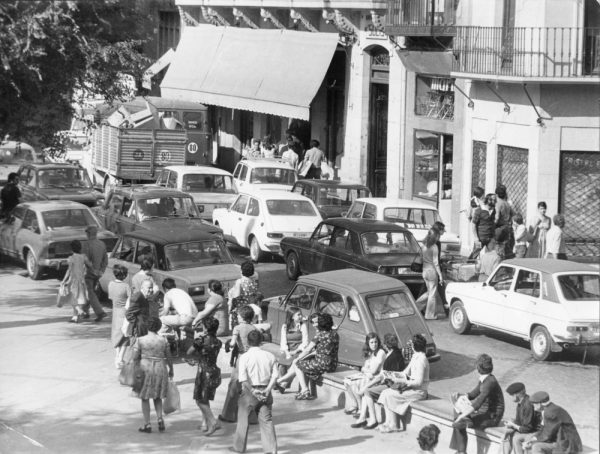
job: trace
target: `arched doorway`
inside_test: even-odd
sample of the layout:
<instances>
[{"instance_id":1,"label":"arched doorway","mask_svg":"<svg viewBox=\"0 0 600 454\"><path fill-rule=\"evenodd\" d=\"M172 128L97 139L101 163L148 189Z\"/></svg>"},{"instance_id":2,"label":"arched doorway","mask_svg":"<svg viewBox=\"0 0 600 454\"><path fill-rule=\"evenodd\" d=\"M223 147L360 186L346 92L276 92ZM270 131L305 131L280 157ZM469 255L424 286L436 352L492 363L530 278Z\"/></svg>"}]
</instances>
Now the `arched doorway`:
<instances>
[{"instance_id":1,"label":"arched doorway","mask_svg":"<svg viewBox=\"0 0 600 454\"><path fill-rule=\"evenodd\" d=\"M368 139L368 157L367 161L368 171L368 179L367 184L375 197L386 197L387 159L387 138L389 83L389 52L384 47L376 47L370 50L370 69Z\"/></svg>"}]
</instances>

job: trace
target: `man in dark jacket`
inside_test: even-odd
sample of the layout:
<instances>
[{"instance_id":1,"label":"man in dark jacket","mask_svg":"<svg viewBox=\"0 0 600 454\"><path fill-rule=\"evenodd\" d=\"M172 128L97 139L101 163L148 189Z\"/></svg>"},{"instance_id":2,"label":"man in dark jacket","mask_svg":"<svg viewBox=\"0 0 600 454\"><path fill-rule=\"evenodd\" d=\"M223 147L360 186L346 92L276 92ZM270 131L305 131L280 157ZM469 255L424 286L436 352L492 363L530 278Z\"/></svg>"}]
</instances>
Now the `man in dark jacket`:
<instances>
[{"instance_id":1,"label":"man in dark jacket","mask_svg":"<svg viewBox=\"0 0 600 454\"><path fill-rule=\"evenodd\" d=\"M12 172L8 175L8 179L7 183L0 192L0 199L2 203L2 210L0 214L0 217L4 218L8 218L13 209L19 204L22 195L18 186L19 182L19 177L17 173Z\"/></svg>"},{"instance_id":2,"label":"man in dark jacket","mask_svg":"<svg viewBox=\"0 0 600 454\"><path fill-rule=\"evenodd\" d=\"M481 429L489 427L494 427L498 425L504 413L504 400L502 390L496 378L491 374L493 370L493 365L492 358L486 354L481 354L476 361L476 367L479 374L479 379L477 385L471 392L466 395L470 403L469 409L460 413L456 412L456 418L453 424L453 433L450 444L450 449L455 449L458 454L466 454L468 440L466 430L469 426ZM460 395L454 392L452 398L453 404L459 399Z\"/></svg>"},{"instance_id":3,"label":"man in dark jacket","mask_svg":"<svg viewBox=\"0 0 600 454\"><path fill-rule=\"evenodd\" d=\"M527 393L524 384L518 382L510 385L505 391L512 396L517 404L516 414L514 420L506 420L504 423L506 427L506 436L502 443L504 454L510 454L512 448L516 454L524 454L522 446L523 442L536 430L539 422L539 413L535 411Z\"/></svg>"},{"instance_id":4,"label":"man in dark jacket","mask_svg":"<svg viewBox=\"0 0 600 454\"><path fill-rule=\"evenodd\" d=\"M531 396L530 401L541 409L543 423L541 429L528 437L523 446L532 454L574 454L583 451L582 442L574 423L568 412L561 407L551 402L548 393L540 391L535 393Z\"/></svg>"}]
</instances>

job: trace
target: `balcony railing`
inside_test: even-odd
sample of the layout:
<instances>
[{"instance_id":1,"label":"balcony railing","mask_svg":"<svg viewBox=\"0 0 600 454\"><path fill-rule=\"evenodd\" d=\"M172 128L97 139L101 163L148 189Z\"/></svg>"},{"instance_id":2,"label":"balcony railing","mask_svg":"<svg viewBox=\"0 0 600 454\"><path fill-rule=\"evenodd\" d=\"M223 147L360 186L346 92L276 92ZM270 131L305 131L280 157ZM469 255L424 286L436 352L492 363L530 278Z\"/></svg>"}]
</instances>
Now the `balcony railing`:
<instances>
[{"instance_id":1,"label":"balcony railing","mask_svg":"<svg viewBox=\"0 0 600 454\"><path fill-rule=\"evenodd\" d=\"M492 27L456 27L456 36L454 40L454 53L453 72L498 76L536 78L558 78L600 76L600 28L579 27L565 28L546 28L524 27L514 28Z\"/></svg>"},{"instance_id":2,"label":"balcony railing","mask_svg":"<svg viewBox=\"0 0 600 454\"><path fill-rule=\"evenodd\" d=\"M388 8L386 19L385 31L388 35L405 36L454 36L455 13L456 5L458 0L388 0Z\"/></svg>"}]
</instances>

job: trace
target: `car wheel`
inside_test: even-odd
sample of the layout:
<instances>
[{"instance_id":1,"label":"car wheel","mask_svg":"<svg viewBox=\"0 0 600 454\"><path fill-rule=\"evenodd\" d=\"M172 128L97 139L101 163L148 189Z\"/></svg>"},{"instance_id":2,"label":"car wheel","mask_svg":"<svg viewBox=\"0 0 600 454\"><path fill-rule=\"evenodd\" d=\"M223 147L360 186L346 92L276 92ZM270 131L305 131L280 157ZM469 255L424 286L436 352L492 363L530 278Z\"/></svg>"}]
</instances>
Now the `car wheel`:
<instances>
[{"instance_id":1,"label":"car wheel","mask_svg":"<svg viewBox=\"0 0 600 454\"><path fill-rule=\"evenodd\" d=\"M27 249L26 251L26 255L25 259L26 263L26 267L30 278L34 280L39 280L42 273L42 269L39 265L37 259L34 254L31 250Z\"/></svg>"},{"instance_id":2,"label":"car wheel","mask_svg":"<svg viewBox=\"0 0 600 454\"><path fill-rule=\"evenodd\" d=\"M250 257L253 262L257 263L263 258L264 254L261 250L258 241L256 237L252 237L250 243Z\"/></svg>"},{"instance_id":3,"label":"car wheel","mask_svg":"<svg viewBox=\"0 0 600 454\"><path fill-rule=\"evenodd\" d=\"M544 361L550 358L551 354L552 339L546 328L542 326L537 326L533 331L531 335L530 344L531 351L534 359L540 361Z\"/></svg>"},{"instance_id":4,"label":"car wheel","mask_svg":"<svg viewBox=\"0 0 600 454\"><path fill-rule=\"evenodd\" d=\"M286 271L288 279L293 280L297 279L301 273L300 272L298 256L295 252L290 252L286 258Z\"/></svg>"},{"instance_id":5,"label":"car wheel","mask_svg":"<svg viewBox=\"0 0 600 454\"><path fill-rule=\"evenodd\" d=\"M466 311L462 302L461 301L457 301L452 304L450 311L450 321L452 328L456 333L461 334L467 334L470 330L472 326L468 318Z\"/></svg>"}]
</instances>

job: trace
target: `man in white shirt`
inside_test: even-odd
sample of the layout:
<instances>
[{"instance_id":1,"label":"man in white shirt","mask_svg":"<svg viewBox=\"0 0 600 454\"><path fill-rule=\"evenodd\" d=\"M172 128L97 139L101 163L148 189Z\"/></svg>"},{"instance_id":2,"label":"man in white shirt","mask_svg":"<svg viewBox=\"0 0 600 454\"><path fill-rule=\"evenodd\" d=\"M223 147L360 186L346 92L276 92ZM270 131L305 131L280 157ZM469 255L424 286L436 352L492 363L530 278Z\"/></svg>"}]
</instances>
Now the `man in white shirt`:
<instances>
[{"instance_id":1,"label":"man in white shirt","mask_svg":"<svg viewBox=\"0 0 600 454\"><path fill-rule=\"evenodd\" d=\"M259 346L263 338L259 331L255 330L248 333L248 351L239 358L238 365L239 381L242 387L242 391L239 400L237 424L232 451L242 453L246 451L249 415L253 412L257 412L263 448L264 453L277 454L277 443L275 431L272 419L272 411L273 399L271 391L275 385L278 374L278 367L274 355L269 352L262 350Z\"/></svg>"},{"instance_id":2,"label":"man in white shirt","mask_svg":"<svg viewBox=\"0 0 600 454\"><path fill-rule=\"evenodd\" d=\"M306 179L320 179L321 175L321 164L324 158L324 152L318 148L320 145L319 141L313 139L310 143L311 147L305 154L304 160L310 160L311 164L311 167L306 175Z\"/></svg>"},{"instance_id":3,"label":"man in white shirt","mask_svg":"<svg viewBox=\"0 0 600 454\"><path fill-rule=\"evenodd\" d=\"M560 214L556 214L553 218L553 224L546 234L546 258L568 260L566 253L566 246L563 233L563 229L565 224L565 220L564 216Z\"/></svg>"},{"instance_id":4,"label":"man in white shirt","mask_svg":"<svg viewBox=\"0 0 600 454\"><path fill-rule=\"evenodd\" d=\"M287 141L287 145L283 146L280 150L280 154L282 161L287 162L293 169L297 168L299 158L298 154L294 151L293 146L294 142L292 137L288 135Z\"/></svg>"},{"instance_id":5,"label":"man in white shirt","mask_svg":"<svg viewBox=\"0 0 600 454\"><path fill-rule=\"evenodd\" d=\"M197 308L193 300L188 293L183 290L176 288L176 284L172 278L168 278L163 281L162 285L164 292L164 304L160 319L163 324L162 331L166 331L169 327L176 329L185 326L190 326L198 312Z\"/></svg>"}]
</instances>

